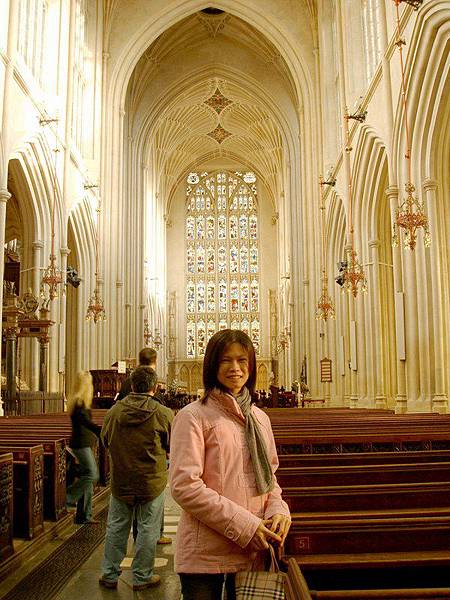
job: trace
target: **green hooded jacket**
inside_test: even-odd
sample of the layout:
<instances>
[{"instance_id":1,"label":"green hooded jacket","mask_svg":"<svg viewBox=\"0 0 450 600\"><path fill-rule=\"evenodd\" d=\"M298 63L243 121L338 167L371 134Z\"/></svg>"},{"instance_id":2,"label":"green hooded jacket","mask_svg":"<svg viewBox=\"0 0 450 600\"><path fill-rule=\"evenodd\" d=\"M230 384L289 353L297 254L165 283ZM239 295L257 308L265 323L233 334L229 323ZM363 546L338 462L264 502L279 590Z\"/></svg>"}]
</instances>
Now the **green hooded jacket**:
<instances>
[{"instance_id":1,"label":"green hooded jacket","mask_svg":"<svg viewBox=\"0 0 450 600\"><path fill-rule=\"evenodd\" d=\"M147 502L159 496L165 489L168 475L166 454L169 450L170 429L174 417L172 410L160 404L151 395L132 393L117 402L106 414L101 433L101 438L110 455L111 463L111 491L114 497L130 504Z\"/></svg>"}]
</instances>

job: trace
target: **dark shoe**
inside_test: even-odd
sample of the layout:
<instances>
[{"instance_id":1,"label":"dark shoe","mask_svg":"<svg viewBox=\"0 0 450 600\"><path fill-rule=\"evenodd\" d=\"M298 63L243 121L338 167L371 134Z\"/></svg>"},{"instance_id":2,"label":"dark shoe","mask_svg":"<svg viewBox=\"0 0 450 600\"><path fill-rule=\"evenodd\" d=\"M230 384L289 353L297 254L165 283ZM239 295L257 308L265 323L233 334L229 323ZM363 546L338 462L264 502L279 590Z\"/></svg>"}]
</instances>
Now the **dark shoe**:
<instances>
[{"instance_id":1,"label":"dark shoe","mask_svg":"<svg viewBox=\"0 0 450 600\"><path fill-rule=\"evenodd\" d=\"M162 535L159 539L158 538L157 544L164 545L170 544L172 543L172 539L170 537Z\"/></svg>"},{"instance_id":2,"label":"dark shoe","mask_svg":"<svg viewBox=\"0 0 450 600\"><path fill-rule=\"evenodd\" d=\"M140 584L133 584L133 591L138 591L146 589L152 587L154 587L160 584L161 580L160 576L155 574L156 575L152 575L150 579L146 583Z\"/></svg>"},{"instance_id":3,"label":"dark shoe","mask_svg":"<svg viewBox=\"0 0 450 600\"><path fill-rule=\"evenodd\" d=\"M118 584L117 581L108 580L101 576L98 581L99 585L105 588L110 589L116 589Z\"/></svg>"},{"instance_id":4,"label":"dark shoe","mask_svg":"<svg viewBox=\"0 0 450 600\"><path fill-rule=\"evenodd\" d=\"M83 525L88 524L99 524L100 522L99 520L91 519L87 520L83 520L75 519L75 524Z\"/></svg>"}]
</instances>

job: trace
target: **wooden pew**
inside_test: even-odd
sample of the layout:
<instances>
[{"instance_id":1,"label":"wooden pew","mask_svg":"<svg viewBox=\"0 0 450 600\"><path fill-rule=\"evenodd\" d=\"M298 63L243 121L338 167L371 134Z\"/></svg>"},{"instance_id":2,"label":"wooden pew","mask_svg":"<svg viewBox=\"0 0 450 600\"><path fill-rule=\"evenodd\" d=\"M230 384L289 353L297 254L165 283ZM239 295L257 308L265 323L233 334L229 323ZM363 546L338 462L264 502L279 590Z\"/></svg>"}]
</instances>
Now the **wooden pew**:
<instances>
[{"instance_id":1,"label":"wooden pew","mask_svg":"<svg viewBox=\"0 0 450 600\"><path fill-rule=\"evenodd\" d=\"M392 463L358 464L314 466L298 466L282 467L277 470L276 477L281 487L300 487L307 488L321 486L332 486L339 482L339 486L348 485L367 485L411 483L429 482L434 481L450 482L450 462L419 462L411 461L404 463Z\"/></svg>"},{"instance_id":2,"label":"wooden pew","mask_svg":"<svg viewBox=\"0 0 450 600\"><path fill-rule=\"evenodd\" d=\"M13 540L13 457L12 453L0 454L0 562L6 559L14 553Z\"/></svg>"},{"instance_id":3,"label":"wooden pew","mask_svg":"<svg viewBox=\"0 0 450 600\"><path fill-rule=\"evenodd\" d=\"M293 513L291 529L285 543L286 555L299 557L316 557L329 554L361 554L391 552L408 552L413 546L416 551L447 550L450 531L450 508L423 508L417 509L390 509L366 511L357 510L351 511L323 513Z\"/></svg>"},{"instance_id":4,"label":"wooden pew","mask_svg":"<svg viewBox=\"0 0 450 600\"><path fill-rule=\"evenodd\" d=\"M450 598L450 553L447 548L450 529L450 481L448 474L450 459L450 417L436 414L412 415L366 414L343 410L331 412L326 409L309 413L287 409L287 413L270 411L281 466L276 473L283 490L283 497L291 507L293 522L285 547L287 555L300 566L311 598ZM296 589L287 600L302 596L298 574L290 585Z\"/></svg>"},{"instance_id":5,"label":"wooden pew","mask_svg":"<svg viewBox=\"0 0 450 600\"><path fill-rule=\"evenodd\" d=\"M283 488L283 498L288 504L292 512L311 512L342 511L351 510L356 507L360 510L387 509L446 507L450 502L450 482L415 483L375 485L321 486L307 488L287 487Z\"/></svg>"},{"instance_id":6,"label":"wooden pew","mask_svg":"<svg viewBox=\"0 0 450 600\"><path fill-rule=\"evenodd\" d=\"M31 445L42 444L44 451L44 518L50 520L57 520L66 514L65 502L66 494L66 460L65 439L60 437L57 433L48 433L44 431L40 434L33 430L25 431L13 428L3 428L0 424L0 436L3 444L12 444Z\"/></svg>"},{"instance_id":7,"label":"wooden pew","mask_svg":"<svg viewBox=\"0 0 450 600\"><path fill-rule=\"evenodd\" d=\"M43 432L43 429L59 432L66 439L66 444L70 444L71 430L71 425L70 418L67 413L57 413L53 414L47 413L46 414L36 415L32 417L26 416L8 418L8 424L13 423L24 428L28 427L35 428L39 423L39 430ZM95 449L96 457L99 468L99 484L103 486L109 485L110 475L109 454L100 442ZM98 425L102 426L104 417L107 411L104 409L94 409L92 412L92 420Z\"/></svg>"},{"instance_id":8,"label":"wooden pew","mask_svg":"<svg viewBox=\"0 0 450 600\"><path fill-rule=\"evenodd\" d=\"M286 600L352 600L370 599L375 600L417 600L450 598L450 587L438 587L434 586L432 581L424 581L425 586L428 582L428 587L390 587L380 588L381 581L370 580L368 583L373 583L372 590L367 587L359 589L310 589L306 579L296 560L293 558L288 559L288 569L285 584L285 588Z\"/></svg>"},{"instance_id":9,"label":"wooden pew","mask_svg":"<svg viewBox=\"0 0 450 600\"><path fill-rule=\"evenodd\" d=\"M318 466L359 465L377 464L410 463L435 462L445 462L450 461L450 450L426 450L424 451L412 451L384 452L348 453L342 454L338 453L322 454L287 454L279 456L279 468L287 467Z\"/></svg>"},{"instance_id":10,"label":"wooden pew","mask_svg":"<svg viewBox=\"0 0 450 600\"><path fill-rule=\"evenodd\" d=\"M42 533L44 520L43 509L44 504L43 491L44 463L43 445L28 446L16 445L6 445L3 439L0 443L0 453L13 453L13 498L14 508L13 533L15 537L22 537L26 539L31 539Z\"/></svg>"}]
</instances>

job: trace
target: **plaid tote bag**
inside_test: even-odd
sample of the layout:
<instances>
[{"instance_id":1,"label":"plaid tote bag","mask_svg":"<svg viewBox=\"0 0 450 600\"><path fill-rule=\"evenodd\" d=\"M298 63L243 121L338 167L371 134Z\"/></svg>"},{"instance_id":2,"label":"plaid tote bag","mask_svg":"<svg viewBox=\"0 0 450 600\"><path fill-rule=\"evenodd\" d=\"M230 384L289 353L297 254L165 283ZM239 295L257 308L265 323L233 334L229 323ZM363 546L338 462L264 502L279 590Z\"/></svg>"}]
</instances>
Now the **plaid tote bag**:
<instances>
[{"instance_id":1,"label":"plaid tote bag","mask_svg":"<svg viewBox=\"0 0 450 600\"><path fill-rule=\"evenodd\" d=\"M280 571L275 555L273 547L269 544L270 558L271 559L269 570L263 571L243 571L236 573L235 583L236 595L236 600L285 600L284 584L285 574Z\"/></svg>"}]
</instances>

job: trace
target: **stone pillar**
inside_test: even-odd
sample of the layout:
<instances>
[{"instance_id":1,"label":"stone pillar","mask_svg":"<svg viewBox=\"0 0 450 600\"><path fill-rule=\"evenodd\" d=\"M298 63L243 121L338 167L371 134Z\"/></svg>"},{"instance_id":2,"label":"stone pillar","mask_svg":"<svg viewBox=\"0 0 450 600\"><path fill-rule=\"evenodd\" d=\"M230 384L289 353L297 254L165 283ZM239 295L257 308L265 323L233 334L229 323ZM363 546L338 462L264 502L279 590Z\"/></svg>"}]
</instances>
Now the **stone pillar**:
<instances>
[{"instance_id":1,"label":"stone pillar","mask_svg":"<svg viewBox=\"0 0 450 600\"><path fill-rule=\"evenodd\" d=\"M62 286L62 292L60 296L58 329L58 372L60 377L58 389L65 393L66 361L65 352L66 354L66 323L67 301L67 271L68 255L71 253L69 248L64 247L60 249L61 259L61 270L63 278Z\"/></svg>"},{"instance_id":2,"label":"stone pillar","mask_svg":"<svg viewBox=\"0 0 450 600\"><path fill-rule=\"evenodd\" d=\"M43 336L39 338L40 361L39 380L39 391L46 392L48 391L48 358L49 340L49 336Z\"/></svg>"},{"instance_id":3,"label":"stone pillar","mask_svg":"<svg viewBox=\"0 0 450 600\"><path fill-rule=\"evenodd\" d=\"M395 399L395 413L403 413L407 412L406 377L406 368L405 359L398 358L398 351L397 356L389 358L395 361L397 380L397 389ZM394 247L392 251L394 288L395 293L403 292L402 268L401 251L400 247ZM391 223L395 222L395 214L398 204L398 195L399 191L397 186L388 186L386 193L390 205ZM398 318L396 306L395 315L396 320ZM395 297L393 300L395 306Z\"/></svg>"},{"instance_id":4,"label":"stone pillar","mask_svg":"<svg viewBox=\"0 0 450 600\"><path fill-rule=\"evenodd\" d=\"M33 261L32 290L34 295L39 299L41 274L41 268L42 250L44 246L44 242L39 240L32 243ZM31 338L31 384L30 386L31 390L39 390L39 347L37 338Z\"/></svg>"},{"instance_id":5,"label":"stone pillar","mask_svg":"<svg viewBox=\"0 0 450 600\"><path fill-rule=\"evenodd\" d=\"M445 357L443 332L444 332L443 310L444 306L444 297L442 287L442 279L443 267L439 251L441 244L439 233L439 218L436 204L437 188L437 181L427 178L423 183L423 187L426 197L426 205L432 241L429 249L430 255L431 288L432 306L432 342L434 353L434 359L431 374L432 411L443 413L448 412L448 397L445 387L445 370L448 366Z\"/></svg>"},{"instance_id":6,"label":"stone pillar","mask_svg":"<svg viewBox=\"0 0 450 600\"><path fill-rule=\"evenodd\" d=\"M17 368L16 361L16 353L18 329L15 327L9 327L5 329L6 349L6 386L8 399L6 405L6 411L8 415L17 414L16 372Z\"/></svg>"},{"instance_id":7,"label":"stone pillar","mask_svg":"<svg viewBox=\"0 0 450 600\"><path fill-rule=\"evenodd\" d=\"M371 334L373 341L372 347L375 352L375 356L372 355L369 364L372 363L372 374L374 378L375 404L375 408L386 409L387 405L385 373L384 361L389 359L385 354L383 346L383 338L381 334L381 328L382 324L380 307L381 297L379 278L379 253L380 243L379 239L369 240L369 246L371 253L371 267L369 271L371 289L369 291L372 302L370 310L372 319Z\"/></svg>"},{"instance_id":8,"label":"stone pillar","mask_svg":"<svg viewBox=\"0 0 450 600\"><path fill-rule=\"evenodd\" d=\"M0 282L3 282L4 276L4 251L5 237L6 215L6 205L11 195L7 189L0 189ZM0 320L2 315L3 297L3 285L0 285ZM3 414L3 403L1 399L1 387L0 389L0 416L4 415Z\"/></svg>"}]
</instances>

